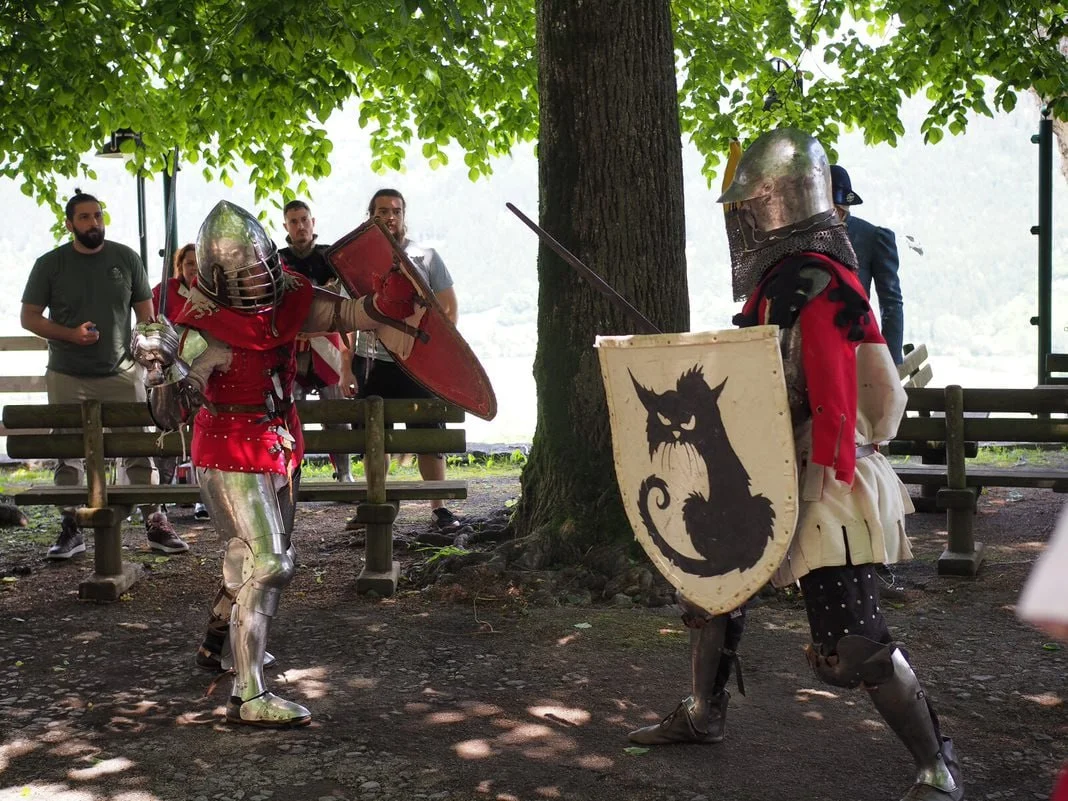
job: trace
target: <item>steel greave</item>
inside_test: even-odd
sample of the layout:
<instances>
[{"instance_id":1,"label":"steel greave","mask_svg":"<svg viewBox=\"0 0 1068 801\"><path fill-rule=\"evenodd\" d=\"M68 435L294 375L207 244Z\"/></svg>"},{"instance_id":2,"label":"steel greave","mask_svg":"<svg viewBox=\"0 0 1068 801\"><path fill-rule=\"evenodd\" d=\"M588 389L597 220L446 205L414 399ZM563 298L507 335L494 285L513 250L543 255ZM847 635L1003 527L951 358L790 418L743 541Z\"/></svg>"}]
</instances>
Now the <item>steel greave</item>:
<instances>
[{"instance_id":1,"label":"steel greave","mask_svg":"<svg viewBox=\"0 0 1068 801\"><path fill-rule=\"evenodd\" d=\"M866 687L878 712L913 756L917 766L915 785L904 798L916 801L958 801L963 798L963 788L950 742L941 736L922 686L901 650L895 648L891 655L893 674L887 681Z\"/></svg>"}]
</instances>

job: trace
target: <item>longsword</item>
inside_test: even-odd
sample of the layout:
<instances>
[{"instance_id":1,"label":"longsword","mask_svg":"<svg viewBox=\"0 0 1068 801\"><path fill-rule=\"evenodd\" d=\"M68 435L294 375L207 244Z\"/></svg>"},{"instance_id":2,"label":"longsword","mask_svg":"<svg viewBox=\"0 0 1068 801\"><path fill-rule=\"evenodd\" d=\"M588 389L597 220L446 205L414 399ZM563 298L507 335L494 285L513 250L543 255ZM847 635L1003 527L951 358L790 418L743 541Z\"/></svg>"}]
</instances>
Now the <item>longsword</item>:
<instances>
[{"instance_id":1,"label":"longsword","mask_svg":"<svg viewBox=\"0 0 1068 801\"><path fill-rule=\"evenodd\" d=\"M160 287L160 297L157 320L166 320L168 293L168 284L173 267L172 262L173 254L176 244L172 239L176 209L176 175L178 167L178 151L175 147L173 166L174 173L169 184L169 190L165 199L165 231L163 255L162 277Z\"/></svg>"},{"instance_id":2,"label":"longsword","mask_svg":"<svg viewBox=\"0 0 1068 801\"><path fill-rule=\"evenodd\" d=\"M573 268L595 289L599 291L617 306L631 322L635 323L643 334L659 334L663 332L608 283L580 260L551 235L530 219L509 201L505 206L531 229L539 238L544 243Z\"/></svg>"}]
</instances>

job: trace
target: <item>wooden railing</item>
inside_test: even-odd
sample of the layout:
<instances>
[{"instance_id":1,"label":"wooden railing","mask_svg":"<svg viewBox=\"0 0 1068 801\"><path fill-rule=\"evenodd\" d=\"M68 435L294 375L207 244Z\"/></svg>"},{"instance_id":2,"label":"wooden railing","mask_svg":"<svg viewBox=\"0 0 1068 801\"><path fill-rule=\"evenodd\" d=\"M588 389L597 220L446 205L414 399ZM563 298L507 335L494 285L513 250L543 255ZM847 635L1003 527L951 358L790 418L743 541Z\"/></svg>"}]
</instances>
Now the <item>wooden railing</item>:
<instances>
[{"instance_id":1,"label":"wooden railing","mask_svg":"<svg viewBox=\"0 0 1068 801\"><path fill-rule=\"evenodd\" d=\"M45 379L43 375L35 375L33 376L0 376L0 393L13 393L20 392L27 393L46 392ZM47 350L47 340L31 335L22 336L0 337L0 352L21 352L43 351Z\"/></svg>"}]
</instances>

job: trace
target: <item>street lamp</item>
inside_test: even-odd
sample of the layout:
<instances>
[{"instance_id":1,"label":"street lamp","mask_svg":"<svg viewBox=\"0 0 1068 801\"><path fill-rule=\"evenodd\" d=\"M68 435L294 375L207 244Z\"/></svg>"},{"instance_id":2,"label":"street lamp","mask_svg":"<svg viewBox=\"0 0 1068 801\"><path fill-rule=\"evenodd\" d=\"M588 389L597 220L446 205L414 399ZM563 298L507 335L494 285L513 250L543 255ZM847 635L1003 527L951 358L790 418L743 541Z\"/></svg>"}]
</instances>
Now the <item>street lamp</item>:
<instances>
[{"instance_id":1,"label":"street lamp","mask_svg":"<svg viewBox=\"0 0 1068 801\"><path fill-rule=\"evenodd\" d=\"M141 145L141 138L139 134L130 129L119 129L112 133L109 139L96 154L99 157L125 159L132 157L132 150ZM136 173L137 189L137 205L140 255L143 263L147 268L147 235L144 176L139 168ZM133 142L133 148L129 148L124 152L121 145L125 142Z\"/></svg>"}]
</instances>

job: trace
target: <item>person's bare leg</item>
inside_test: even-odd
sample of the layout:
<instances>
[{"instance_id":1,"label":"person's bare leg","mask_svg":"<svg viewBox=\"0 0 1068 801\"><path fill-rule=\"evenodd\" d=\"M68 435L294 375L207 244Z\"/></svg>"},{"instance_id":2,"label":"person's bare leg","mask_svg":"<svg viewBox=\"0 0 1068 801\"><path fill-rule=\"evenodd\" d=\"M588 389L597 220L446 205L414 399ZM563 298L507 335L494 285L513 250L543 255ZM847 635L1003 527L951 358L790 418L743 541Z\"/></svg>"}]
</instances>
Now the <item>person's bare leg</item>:
<instances>
[{"instance_id":1,"label":"person's bare leg","mask_svg":"<svg viewBox=\"0 0 1068 801\"><path fill-rule=\"evenodd\" d=\"M439 454L418 454L418 464L421 478L426 481L440 481L445 479L445 457ZM429 501L432 514L435 509L441 508L445 505L441 499L433 499Z\"/></svg>"}]
</instances>

